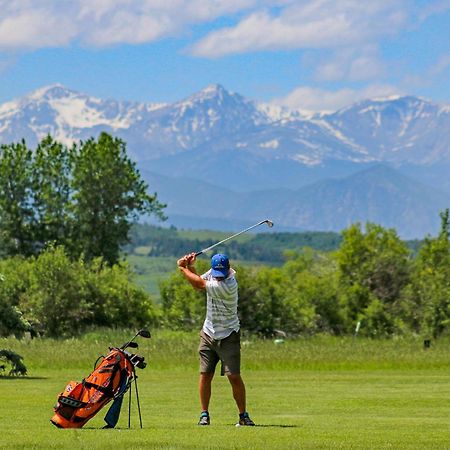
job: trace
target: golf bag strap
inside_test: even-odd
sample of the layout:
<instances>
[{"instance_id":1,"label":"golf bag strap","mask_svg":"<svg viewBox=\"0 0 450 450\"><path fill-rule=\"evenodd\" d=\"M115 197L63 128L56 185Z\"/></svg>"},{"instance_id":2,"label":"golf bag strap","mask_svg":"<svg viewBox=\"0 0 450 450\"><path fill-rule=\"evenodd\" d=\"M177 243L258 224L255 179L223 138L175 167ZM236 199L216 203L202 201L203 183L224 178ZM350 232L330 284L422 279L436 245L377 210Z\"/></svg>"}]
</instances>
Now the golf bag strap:
<instances>
[{"instance_id":1,"label":"golf bag strap","mask_svg":"<svg viewBox=\"0 0 450 450\"><path fill-rule=\"evenodd\" d=\"M86 381L84 381L84 386L88 388L92 387L105 394L111 394L112 392L112 391L111 387L106 387L98 385L97 384Z\"/></svg>"}]
</instances>

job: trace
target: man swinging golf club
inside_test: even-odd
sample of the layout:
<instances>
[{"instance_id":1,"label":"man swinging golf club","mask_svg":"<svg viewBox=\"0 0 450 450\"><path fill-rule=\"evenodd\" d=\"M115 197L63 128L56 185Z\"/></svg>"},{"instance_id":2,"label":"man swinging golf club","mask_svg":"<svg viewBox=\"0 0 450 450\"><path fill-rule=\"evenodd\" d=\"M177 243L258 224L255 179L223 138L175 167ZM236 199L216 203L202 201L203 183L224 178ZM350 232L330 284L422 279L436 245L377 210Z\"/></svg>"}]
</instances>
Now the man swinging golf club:
<instances>
[{"instance_id":1,"label":"man swinging golf club","mask_svg":"<svg viewBox=\"0 0 450 450\"><path fill-rule=\"evenodd\" d=\"M245 386L240 374L240 325L237 313L238 299L238 286L235 276L235 272L230 266L228 257L223 254L215 254L211 260L211 269L201 276L197 274L194 266L196 257L199 253L191 253L180 258L176 263L184 276L194 288L206 290L207 298L207 308L206 317L200 335L199 353L200 357L200 367L199 390L202 411L198 425L210 425L210 418L208 409L211 395L211 385L217 363L221 360L222 366L222 375L226 374L231 385L234 399L239 411L239 420L236 426L255 426L246 410L246 395Z\"/></svg>"}]
</instances>

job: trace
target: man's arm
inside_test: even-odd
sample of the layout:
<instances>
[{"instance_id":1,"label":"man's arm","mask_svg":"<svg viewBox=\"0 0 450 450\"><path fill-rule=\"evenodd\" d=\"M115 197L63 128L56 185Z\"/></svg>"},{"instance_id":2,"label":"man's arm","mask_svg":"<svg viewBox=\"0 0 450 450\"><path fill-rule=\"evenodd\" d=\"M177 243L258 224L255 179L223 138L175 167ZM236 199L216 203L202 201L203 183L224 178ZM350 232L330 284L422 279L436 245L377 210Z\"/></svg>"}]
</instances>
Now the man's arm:
<instances>
[{"instance_id":1,"label":"man's arm","mask_svg":"<svg viewBox=\"0 0 450 450\"><path fill-rule=\"evenodd\" d=\"M195 253L190 253L192 254L186 255L178 260L177 264L183 275L195 289L206 289L206 281L197 274L194 265L196 257L195 258Z\"/></svg>"}]
</instances>

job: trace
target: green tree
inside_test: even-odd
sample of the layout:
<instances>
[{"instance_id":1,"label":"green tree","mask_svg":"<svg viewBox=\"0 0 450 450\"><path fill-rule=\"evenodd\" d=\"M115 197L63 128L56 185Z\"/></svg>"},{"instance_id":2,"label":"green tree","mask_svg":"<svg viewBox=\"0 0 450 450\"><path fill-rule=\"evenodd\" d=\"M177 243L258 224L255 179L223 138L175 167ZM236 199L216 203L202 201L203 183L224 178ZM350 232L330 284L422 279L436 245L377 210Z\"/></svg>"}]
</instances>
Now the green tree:
<instances>
[{"instance_id":1,"label":"green tree","mask_svg":"<svg viewBox=\"0 0 450 450\"><path fill-rule=\"evenodd\" d=\"M32 259L32 268L30 276L30 284L27 290L21 297L20 306L26 317L33 322L41 333L51 337L71 336L79 333L89 324L94 324L93 300L88 294L86 279L86 270L82 261L70 260L63 247L54 248L50 246L37 257Z\"/></svg>"},{"instance_id":2,"label":"green tree","mask_svg":"<svg viewBox=\"0 0 450 450\"><path fill-rule=\"evenodd\" d=\"M305 248L300 252L286 252L287 260L283 268L288 280L285 302L287 309L285 313L287 326L287 330L296 334L301 333L312 334L318 332L328 332L339 335L343 330L343 323L338 296L338 288L337 268L333 255L315 251L310 248Z\"/></svg>"},{"instance_id":3,"label":"green tree","mask_svg":"<svg viewBox=\"0 0 450 450\"><path fill-rule=\"evenodd\" d=\"M72 168L71 153L67 147L55 141L48 135L38 145L34 154L32 169L32 191L34 215L33 236L39 248L43 248L47 243L52 242L58 245L70 246L70 239L73 221L70 215L71 203L71 193L70 180Z\"/></svg>"},{"instance_id":4,"label":"green tree","mask_svg":"<svg viewBox=\"0 0 450 450\"><path fill-rule=\"evenodd\" d=\"M394 229L387 229L375 224L367 223L365 233L361 229L360 224L355 224L343 232L343 241L337 253L340 299L346 321L346 331L350 333L357 321L363 320L362 332L371 335L386 335L402 329L406 326L402 319L403 315L402 292L409 281L410 272L409 251L405 243L401 241Z\"/></svg>"},{"instance_id":5,"label":"green tree","mask_svg":"<svg viewBox=\"0 0 450 450\"><path fill-rule=\"evenodd\" d=\"M74 214L76 221L74 240L77 245L77 253L84 254L87 261L101 255L108 264L115 264L118 260L121 246L128 242L128 235L132 222L140 214L153 214L162 219L164 206L157 199L156 194L150 196L147 192L147 187L135 165L127 156L125 143L121 140L102 132L97 141L91 139L81 144L75 155L73 174L74 206Z\"/></svg>"},{"instance_id":6,"label":"green tree","mask_svg":"<svg viewBox=\"0 0 450 450\"><path fill-rule=\"evenodd\" d=\"M204 291L194 289L178 271L173 274L167 279L160 283L160 289L162 312L163 316L162 318L163 324L172 329L177 330L186 330L200 329L205 318L206 306L206 295ZM197 261L197 273L204 273L207 269L207 263L203 261Z\"/></svg>"},{"instance_id":7,"label":"green tree","mask_svg":"<svg viewBox=\"0 0 450 450\"><path fill-rule=\"evenodd\" d=\"M33 209L30 199L32 186L31 181L32 151L27 148L25 141L17 144L3 145L0 148L0 254L7 255L14 255L18 254L27 255L33 254L34 250L32 231Z\"/></svg>"},{"instance_id":8,"label":"green tree","mask_svg":"<svg viewBox=\"0 0 450 450\"><path fill-rule=\"evenodd\" d=\"M450 230L449 209L441 213L441 227L438 236L434 238L427 237L420 249L415 263L413 280L408 293L413 305L411 313L414 325L420 330L425 337L437 337L450 327L450 241L449 236Z\"/></svg>"},{"instance_id":9,"label":"green tree","mask_svg":"<svg viewBox=\"0 0 450 450\"><path fill-rule=\"evenodd\" d=\"M91 301L90 307L93 314L93 322L97 325L109 327L140 327L145 326L154 327L159 324L160 316L160 311L154 304L150 296L141 288L132 283L133 274L129 267L126 263L117 264L110 266L103 264L102 258L97 258L92 261L86 274L86 286L87 294Z\"/></svg>"},{"instance_id":10,"label":"green tree","mask_svg":"<svg viewBox=\"0 0 450 450\"><path fill-rule=\"evenodd\" d=\"M24 268L19 271L16 279L12 273L5 272L5 278L8 282L8 290L5 286L5 297L15 299L11 304L18 307L25 317L39 333L47 336L56 337L77 335L91 326L132 327L154 325L158 324L159 312L146 292L132 283L132 273L126 265L107 266L99 257L88 264L82 259L75 260L70 258L62 245L58 247L49 246L37 257L23 259ZM0 284L0 307L3 288ZM3 323L3 317L0 317L0 331ZM5 260L8 266L15 261Z\"/></svg>"},{"instance_id":11,"label":"green tree","mask_svg":"<svg viewBox=\"0 0 450 450\"><path fill-rule=\"evenodd\" d=\"M262 267L260 268L247 268L241 266L237 268L237 278L239 285L239 305L238 310L242 328L253 333L266 337L273 336L278 330L286 332L298 332L298 326L292 314L292 304L287 300L287 296L292 280L286 272L279 268Z\"/></svg>"},{"instance_id":12,"label":"green tree","mask_svg":"<svg viewBox=\"0 0 450 450\"><path fill-rule=\"evenodd\" d=\"M25 317L20 308L20 302L22 295L26 292L29 287L30 271L30 262L26 259L20 256L16 256L1 260L0 261L0 336L6 336L13 335L18 338L22 337L25 332L34 332L30 323Z\"/></svg>"}]
</instances>

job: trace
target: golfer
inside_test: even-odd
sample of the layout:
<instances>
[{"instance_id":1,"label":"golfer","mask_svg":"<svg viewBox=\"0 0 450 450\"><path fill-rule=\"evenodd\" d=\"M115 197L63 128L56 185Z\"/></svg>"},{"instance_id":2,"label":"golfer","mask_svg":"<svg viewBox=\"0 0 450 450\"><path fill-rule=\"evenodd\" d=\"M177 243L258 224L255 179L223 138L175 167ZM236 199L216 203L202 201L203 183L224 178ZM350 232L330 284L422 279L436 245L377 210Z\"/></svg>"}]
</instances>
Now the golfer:
<instances>
[{"instance_id":1,"label":"golfer","mask_svg":"<svg viewBox=\"0 0 450 450\"><path fill-rule=\"evenodd\" d=\"M222 375L226 374L231 385L234 399L239 411L239 421L236 425L245 426L255 426L254 422L250 418L246 410L246 395L245 386L240 374L240 326L237 313L238 299L238 286L235 276L235 272L230 266L228 257L223 254L215 254L211 260L211 269L201 276L197 274L194 266L196 258L195 252L178 259L177 264L184 276L194 288L206 290L207 298L207 308L206 317L200 335L199 353L200 357L200 368L199 387L200 401L202 410L198 425L210 425L209 405L211 394L211 386L217 364L220 360L222 364Z\"/></svg>"}]
</instances>

